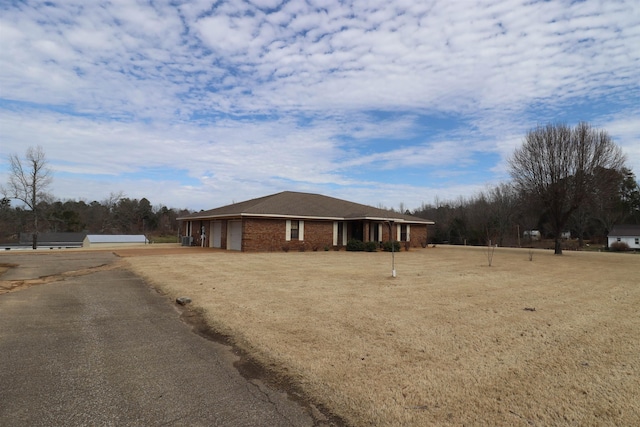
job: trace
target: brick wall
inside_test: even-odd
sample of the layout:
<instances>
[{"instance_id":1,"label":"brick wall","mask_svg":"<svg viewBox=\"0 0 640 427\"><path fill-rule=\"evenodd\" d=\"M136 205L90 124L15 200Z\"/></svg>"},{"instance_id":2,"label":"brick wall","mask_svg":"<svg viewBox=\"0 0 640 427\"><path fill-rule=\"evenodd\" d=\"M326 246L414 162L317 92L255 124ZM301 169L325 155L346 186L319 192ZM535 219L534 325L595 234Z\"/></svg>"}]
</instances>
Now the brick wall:
<instances>
[{"instance_id":1,"label":"brick wall","mask_svg":"<svg viewBox=\"0 0 640 427\"><path fill-rule=\"evenodd\" d=\"M333 239L333 221L304 221L304 242L298 242L292 241L288 243L293 243L292 250L299 250L302 243L304 243L304 250L321 251L325 250L325 247L330 248L332 247Z\"/></svg>"},{"instance_id":2,"label":"brick wall","mask_svg":"<svg viewBox=\"0 0 640 427\"><path fill-rule=\"evenodd\" d=\"M427 225L412 224L410 228L410 241L411 247L426 247L427 239Z\"/></svg>"},{"instance_id":3,"label":"brick wall","mask_svg":"<svg viewBox=\"0 0 640 427\"><path fill-rule=\"evenodd\" d=\"M243 219L243 251L251 252L268 251L281 251L285 240L286 224L285 220L269 219Z\"/></svg>"},{"instance_id":4,"label":"brick wall","mask_svg":"<svg viewBox=\"0 0 640 427\"><path fill-rule=\"evenodd\" d=\"M299 251L324 250L325 246L330 247L332 246L333 221L304 221L304 241L294 240L286 241L286 220L282 219L244 219L244 231L243 250L248 252L271 251Z\"/></svg>"},{"instance_id":5,"label":"brick wall","mask_svg":"<svg viewBox=\"0 0 640 427\"><path fill-rule=\"evenodd\" d=\"M427 237L427 226L420 224L410 224L410 239L409 243L410 247L416 248L421 247L426 247ZM382 241L389 241L389 226L385 222L382 229ZM391 229L392 240L397 240L399 224L394 224ZM401 241L401 246L404 250L405 246L405 243Z\"/></svg>"},{"instance_id":6,"label":"brick wall","mask_svg":"<svg viewBox=\"0 0 640 427\"><path fill-rule=\"evenodd\" d=\"M304 220L304 241L294 240L286 241L286 220L280 219L244 218L243 223L243 236L242 249L247 252L292 251L322 251L326 248L333 249L333 221L318 221ZM415 248L422 247L427 241L427 225L411 224L409 246ZM210 222L197 220L192 223L192 233L195 245L200 245L200 226L205 225L207 232L207 246L210 246L210 241L213 237L210 233ZM223 219L221 229L222 249L227 248L227 221ZM378 226L375 222L370 224L365 222L363 229L365 241L369 239L369 227ZM389 228L387 224L383 224L382 231L382 241L389 241ZM392 238L396 240L398 223L392 227ZM186 232L186 220L183 224L183 233ZM402 244L403 250L406 245Z\"/></svg>"}]
</instances>

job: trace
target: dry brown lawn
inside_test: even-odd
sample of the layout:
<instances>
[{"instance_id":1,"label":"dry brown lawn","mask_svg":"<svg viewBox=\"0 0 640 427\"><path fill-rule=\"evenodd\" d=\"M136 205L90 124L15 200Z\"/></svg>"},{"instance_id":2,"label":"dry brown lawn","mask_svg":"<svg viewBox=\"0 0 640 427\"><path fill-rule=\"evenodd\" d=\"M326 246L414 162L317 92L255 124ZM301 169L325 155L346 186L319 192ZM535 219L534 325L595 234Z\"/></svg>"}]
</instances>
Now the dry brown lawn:
<instances>
[{"instance_id":1,"label":"dry brown lawn","mask_svg":"<svg viewBox=\"0 0 640 427\"><path fill-rule=\"evenodd\" d=\"M195 306L203 308L210 324L266 366L286 376L316 402L320 403L353 426L495 425L527 425L625 426L640 425L640 255L570 252L555 257L550 251L536 251L531 262L528 250L497 248L490 268L484 248L438 247L396 253L397 278L391 278L391 253L312 252L249 254L221 252L187 252L183 255L154 255L126 257L132 269L173 297L188 295Z\"/></svg>"}]
</instances>

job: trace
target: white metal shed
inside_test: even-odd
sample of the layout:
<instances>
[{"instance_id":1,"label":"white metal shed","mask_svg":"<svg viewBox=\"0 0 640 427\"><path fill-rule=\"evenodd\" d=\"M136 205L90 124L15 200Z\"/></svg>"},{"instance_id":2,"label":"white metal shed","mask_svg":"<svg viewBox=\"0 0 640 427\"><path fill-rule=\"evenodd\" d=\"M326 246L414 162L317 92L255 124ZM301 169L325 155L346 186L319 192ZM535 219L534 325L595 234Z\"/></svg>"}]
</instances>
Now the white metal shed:
<instances>
[{"instance_id":1,"label":"white metal shed","mask_svg":"<svg viewBox=\"0 0 640 427\"><path fill-rule=\"evenodd\" d=\"M148 241L144 235L87 235L83 241L83 247L108 246L121 246L126 245L147 244Z\"/></svg>"}]
</instances>

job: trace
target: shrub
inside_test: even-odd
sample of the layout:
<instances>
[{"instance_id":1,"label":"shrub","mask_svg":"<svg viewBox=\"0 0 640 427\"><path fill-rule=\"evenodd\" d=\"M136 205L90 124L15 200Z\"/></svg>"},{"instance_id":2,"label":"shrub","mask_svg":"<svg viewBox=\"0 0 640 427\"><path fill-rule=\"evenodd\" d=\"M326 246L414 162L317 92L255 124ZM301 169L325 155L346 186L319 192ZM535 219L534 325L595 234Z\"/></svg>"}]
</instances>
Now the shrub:
<instances>
[{"instance_id":1,"label":"shrub","mask_svg":"<svg viewBox=\"0 0 640 427\"><path fill-rule=\"evenodd\" d=\"M385 241L383 244L383 250L387 252L391 252L393 247L393 252L399 252L400 250L400 242L396 241L390 242L392 241Z\"/></svg>"},{"instance_id":2,"label":"shrub","mask_svg":"<svg viewBox=\"0 0 640 427\"><path fill-rule=\"evenodd\" d=\"M363 241L355 239L352 239L347 242L346 250L349 251L364 251L365 249L365 245Z\"/></svg>"},{"instance_id":3,"label":"shrub","mask_svg":"<svg viewBox=\"0 0 640 427\"><path fill-rule=\"evenodd\" d=\"M377 250L377 246L376 242L373 242L369 241L364 244L364 250L367 252L376 252Z\"/></svg>"},{"instance_id":4,"label":"shrub","mask_svg":"<svg viewBox=\"0 0 640 427\"><path fill-rule=\"evenodd\" d=\"M625 242L615 242L610 245L610 249L613 251L617 252L628 251L629 249L629 247L627 243Z\"/></svg>"}]
</instances>

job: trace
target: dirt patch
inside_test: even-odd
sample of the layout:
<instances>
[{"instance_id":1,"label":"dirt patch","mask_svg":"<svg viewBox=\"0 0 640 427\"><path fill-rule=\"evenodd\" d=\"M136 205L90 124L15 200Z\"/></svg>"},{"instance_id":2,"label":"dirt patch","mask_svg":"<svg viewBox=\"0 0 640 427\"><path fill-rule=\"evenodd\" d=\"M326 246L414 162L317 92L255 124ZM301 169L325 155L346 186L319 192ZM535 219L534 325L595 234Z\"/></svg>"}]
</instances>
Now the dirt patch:
<instances>
[{"instance_id":1,"label":"dirt patch","mask_svg":"<svg viewBox=\"0 0 640 427\"><path fill-rule=\"evenodd\" d=\"M17 266L17 264L1 263L0 264L0 276L1 278L3 274L11 268L13 268Z\"/></svg>"}]
</instances>

